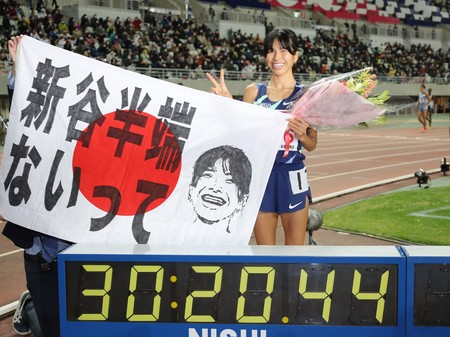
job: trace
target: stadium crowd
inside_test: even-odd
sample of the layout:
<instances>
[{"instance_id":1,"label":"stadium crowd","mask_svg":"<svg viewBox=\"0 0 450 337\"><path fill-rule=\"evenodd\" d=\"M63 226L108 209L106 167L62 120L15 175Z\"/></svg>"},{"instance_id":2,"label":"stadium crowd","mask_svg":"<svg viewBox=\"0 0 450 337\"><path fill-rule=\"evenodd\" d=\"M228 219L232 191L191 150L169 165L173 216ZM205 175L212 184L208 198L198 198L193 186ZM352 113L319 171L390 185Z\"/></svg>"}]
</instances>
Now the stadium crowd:
<instances>
[{"instance_id":1,"label":"stadium crowd","mask_svg":"<svg viewBox=\"0 0 450 337\"><path fill-rule=\"evenodd\" d=\"M430 0L428 4L428 5L432 6L436 6L441 11L443 11L450 12L450 2L445 0Z\"/></svg>"},{"instance_id":2,"label":"stadium crowd","mask_svg":"<svg viewBox=\"0 0 450 337\"><path fill-rule=\"evenodd\" d=\"M42 0L38 1L34 9L30 9L30 15L25 15L21 6L14 0L0 0L0 15L4 17L0 31L0 68L10 59L7 52L7 42L10 36L16 34L24 34L62 48L118 66L133 70L137 68L149 68L184 69L189 70L191 78L202 78L204 70L224 70L241 71L243 79L253 79L258 72L264 72L268 70L262 57L262 40L260 36L230 30L227 38L221 38L218 31L211 30L206 24L200 24L193 18L185 20L178 15L166 15L161 19L149 14L145 18L145 23L138 17L125 19L83 15L78 22L72 17L67 19L56 5L51 8L46 8ZM324 31L318 29L314 38L300 36L300 55L297 72L307 74L313 79L315 74L329 74L340 73L369 66L380 76L419 77L441 77L447 79L449 75L450 50L436 50L425 44L412 45L408 48L399 43L392 44L386 43L379 48L355 38L350 39L346 32Z\"/></svg>"}]
</instances>

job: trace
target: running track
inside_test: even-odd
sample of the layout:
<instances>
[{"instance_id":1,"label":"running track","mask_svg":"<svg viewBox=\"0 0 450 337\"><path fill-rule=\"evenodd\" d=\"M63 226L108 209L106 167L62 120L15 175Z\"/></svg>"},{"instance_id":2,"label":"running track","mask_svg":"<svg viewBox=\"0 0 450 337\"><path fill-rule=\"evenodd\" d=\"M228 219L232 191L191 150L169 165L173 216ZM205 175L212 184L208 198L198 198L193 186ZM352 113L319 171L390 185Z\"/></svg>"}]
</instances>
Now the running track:
<instances>
[{"instance_id":1,"label":"running track","mask_svg":"<svg viewBox=\"0 0 450 337\"><path fill-rule=\"evenodd\" d=\"M359 129L331 130L319 133L319 142L316 150L307 155L308 178L312 189L314 202L346 191L351 191L357 188L374 186L403 177L412 177L417 170L422 169L428 172L432 172L440 169L440 162L444 156L450 161L449 119L441 115L438 122L436 117L432 128L423 133L419 130L419 124L414 117L401 117L392 117L386 125L372 126L367 129Z\"/></svg>"},{"instance_id":2,"label":"running track","mask_svg":"<svg viewBox=\"0 0 450 337\"><path fill-rule=\"evenodd\" d=\"M320 131L317 149L310 153L306 153L307 157L308 178L313 192L313 200L317 202L354 191L363 188L381 185L389 182L411 178L417 170L423 169L429 173L439 171L441 158L447 157L450 162L450 139L449 134L450 120L448 115L435 115L432 128L423 133L420 131L419 124L414 116L389 117L386 124L379 126L372 125L368 128L352 128L337 130ZM21 292L25 289L22 255L22 251L13 246L9 240L0 235L0 308L17 301ZM0 337L14 336L10 326L10 317L0 323ZM361 239L361 245L368 245L372 244L370 239L366 240ZM0 223L0 231L4 224Z\"/></svg>"}]
</instances>

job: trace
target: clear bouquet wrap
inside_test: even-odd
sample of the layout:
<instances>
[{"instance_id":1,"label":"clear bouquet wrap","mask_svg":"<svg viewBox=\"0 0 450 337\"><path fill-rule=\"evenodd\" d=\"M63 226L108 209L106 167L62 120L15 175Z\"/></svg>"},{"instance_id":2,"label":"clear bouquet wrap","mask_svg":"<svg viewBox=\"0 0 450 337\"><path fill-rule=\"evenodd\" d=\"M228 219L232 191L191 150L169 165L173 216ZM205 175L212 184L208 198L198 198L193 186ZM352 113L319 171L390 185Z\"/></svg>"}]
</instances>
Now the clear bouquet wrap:
<instances>
[{"instance_id":1,"label":"clear bouquet wrap","mask_svg":"<svg viewBox=\"0 0 450 337\"><path fill-rule=\"evenodd\" d=\"M376 75L369 73L373 68L366 68L356 71L342 74L321 79L303 88L297 95L297 100L293 107L288 111L293 117L301 117L312 127L317 129L328 128L341 128L364 123L370 120L377 119L380 123L384 120L382 116L387 109L382 105L390 97L387 90L377 96L368 97L377 84ZM287 156L290 144L293 140L293 135L287 130L284 135L285 145L285 151L284 156Z\"/></svg>"},{"instance_id":2,"label":"clear bouquet wrap","mask_svg":"<svg viewBox=\"0 0 450 337\"><path fill-rule=\"evenodd\" d=\"M358 124L375 119L383 115L386 110L382 105L389 97L387 90L377 96L368 97L377 84L376 75L370 74L371 68L364 69L326 78L317 81L305 87L299 94L296 102L289 112L293 117L301 117L311 126L317 128L340 128Z\"/></svg>"}]
</instances>

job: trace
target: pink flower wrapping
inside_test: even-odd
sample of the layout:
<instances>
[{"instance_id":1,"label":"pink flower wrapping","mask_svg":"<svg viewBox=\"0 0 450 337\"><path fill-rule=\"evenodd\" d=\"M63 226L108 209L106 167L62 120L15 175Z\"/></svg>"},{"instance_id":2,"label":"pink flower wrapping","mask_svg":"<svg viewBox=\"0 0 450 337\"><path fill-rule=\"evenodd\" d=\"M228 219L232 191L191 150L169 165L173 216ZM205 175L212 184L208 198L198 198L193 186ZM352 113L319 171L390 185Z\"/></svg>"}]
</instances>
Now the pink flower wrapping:
<instances>
[{"instance_id":1,"label":"pink flower wrapping","mask_svg":"<svg viewBox=\"0 0 450 337\"><path fill-rule=\"evenodd\" d=\"M347 127L374 119L385 112L385 108L382 107L382 103L389 98L388 93L384 91L382 99L376 98L367 98L368 94L375 87L376 82L372 80L375 75L370 75L368 69L364 69L353 72L323 79L313 83L305 88L303 93L289 112L294 117L301 117L311 126L317 128L325 127L338 128ZM352 76L361 73L355 80ZM346 78L350 78L347 82L342 80ZM346 85L351 83L351 89Z\"/></svg>"}]
</instances>

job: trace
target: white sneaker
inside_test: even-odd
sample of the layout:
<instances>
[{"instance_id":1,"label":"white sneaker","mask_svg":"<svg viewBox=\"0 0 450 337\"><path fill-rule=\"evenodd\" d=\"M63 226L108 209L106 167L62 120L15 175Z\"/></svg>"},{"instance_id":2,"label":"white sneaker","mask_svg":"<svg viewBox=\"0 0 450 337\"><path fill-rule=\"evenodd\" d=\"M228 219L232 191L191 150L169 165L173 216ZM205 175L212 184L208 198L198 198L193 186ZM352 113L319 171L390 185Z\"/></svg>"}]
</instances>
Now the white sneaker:
<instances>
[{"instance_id":1,"label":"white sneaker","mask_svg":"<svg viewBox=\"0 0 450 337\"><path fill-rule=\"evenodd\" d=\"M29 291L26 291L21 294L19 301L18 306L13 316L12 322L12 326L14 331L17 335L28 335L31 333L31 329L25 322L22 315L24 309L27 302L31 300L31 297Z\"/></svg>"}]
</instances>

